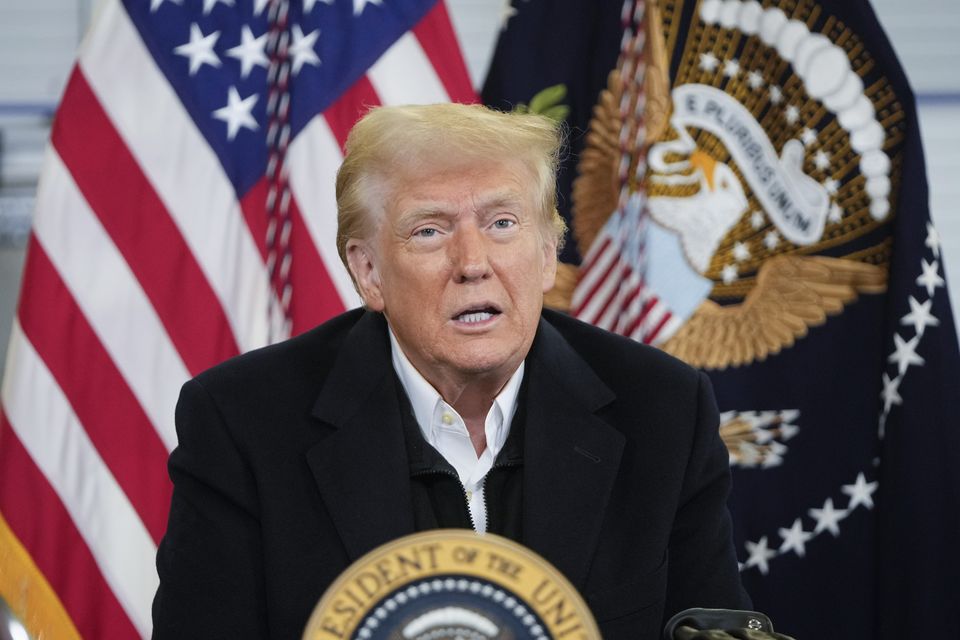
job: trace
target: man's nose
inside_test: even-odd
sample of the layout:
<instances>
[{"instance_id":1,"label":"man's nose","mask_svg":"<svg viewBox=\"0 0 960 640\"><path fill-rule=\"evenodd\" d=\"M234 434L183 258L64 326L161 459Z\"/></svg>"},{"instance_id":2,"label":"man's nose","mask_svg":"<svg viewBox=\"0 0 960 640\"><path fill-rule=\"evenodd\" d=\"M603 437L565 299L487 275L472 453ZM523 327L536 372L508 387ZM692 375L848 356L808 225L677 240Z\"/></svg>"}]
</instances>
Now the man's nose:
<instances>
[{"instance_id":1,"label":"man's nose","mask_svg":"<svg viewBox=\"0 0 960 640\"><path fill-rule=\"evenodd\" d=\"M486 242L482 230L473 225L468 224L460 227L455 232L451 250L453 267L453 276L456 282L469 282L487 278L491 273Z\"/></svg>"}]
</instances>

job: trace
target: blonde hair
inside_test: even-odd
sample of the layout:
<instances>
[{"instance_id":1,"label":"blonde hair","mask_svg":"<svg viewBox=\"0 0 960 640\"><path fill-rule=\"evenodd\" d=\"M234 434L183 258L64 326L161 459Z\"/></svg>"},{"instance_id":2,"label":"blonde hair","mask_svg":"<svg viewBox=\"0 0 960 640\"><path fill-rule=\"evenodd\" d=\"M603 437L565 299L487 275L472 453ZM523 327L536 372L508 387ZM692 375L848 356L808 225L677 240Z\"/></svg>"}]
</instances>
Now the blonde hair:
<instances>
[{"instance_id":1,"label":"blonde hair","mask_svg":"<svg viewBox=\"0 0 960 640\"><path fill-rule=\"evenodd\" d=\"M336 195L338 210L337 250L347 269L346 243L349 239L369 237L373 230L375 208L382 205L374 201L375 193L388 177L402 167L415 167L438 157L480 158L494 161L517 158L532 171L541 208L544 237L553 236L560 248L567 227L556 209L556 174L563 135L557 123L540 115L499 112L481 105L449 104L428 105L386 106L372 109L355 124L346 141L346 156L337 174Z\"/></svg>"}]
</instances>

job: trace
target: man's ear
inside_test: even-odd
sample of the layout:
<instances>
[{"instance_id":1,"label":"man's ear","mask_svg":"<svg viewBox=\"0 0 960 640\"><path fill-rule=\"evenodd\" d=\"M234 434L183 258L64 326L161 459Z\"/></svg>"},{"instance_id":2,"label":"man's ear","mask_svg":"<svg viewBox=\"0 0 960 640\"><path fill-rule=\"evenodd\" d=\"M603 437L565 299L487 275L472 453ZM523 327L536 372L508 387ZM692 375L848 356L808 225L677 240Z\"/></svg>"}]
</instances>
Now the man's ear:
<instances>
[{"instance_id":1,"label":"man's ear","mask_svg":"<svg viewBox=\"0 0 960 640\"><path fill-rule=\"evenodd\" d=\"M350 270L366 307L371 310L380 312L384 311L384 306L380 276L377 265L376 257L368 242L361 240L351 239L347 241L346 250L347 259Z\"/></svg>"}]
</instances>

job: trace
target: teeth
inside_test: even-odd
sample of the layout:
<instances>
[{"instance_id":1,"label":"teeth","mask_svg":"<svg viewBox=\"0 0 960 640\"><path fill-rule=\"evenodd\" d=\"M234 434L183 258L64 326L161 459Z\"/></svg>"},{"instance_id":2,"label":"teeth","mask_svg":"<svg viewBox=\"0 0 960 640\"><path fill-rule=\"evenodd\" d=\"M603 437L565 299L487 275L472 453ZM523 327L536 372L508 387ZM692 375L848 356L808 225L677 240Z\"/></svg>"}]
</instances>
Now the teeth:
<instances>
[{"instance_id":1,"label":"teeth","mask_svg":"<svg viewBox=\"0 0 960 640\"><path fill-rule=\"evenodd\" d=\"M484 311L482 312L466 313L457 317L458 321L466 323L477 323L485 321L491 318L494 314Z\"/></svg>"}]
</instances>

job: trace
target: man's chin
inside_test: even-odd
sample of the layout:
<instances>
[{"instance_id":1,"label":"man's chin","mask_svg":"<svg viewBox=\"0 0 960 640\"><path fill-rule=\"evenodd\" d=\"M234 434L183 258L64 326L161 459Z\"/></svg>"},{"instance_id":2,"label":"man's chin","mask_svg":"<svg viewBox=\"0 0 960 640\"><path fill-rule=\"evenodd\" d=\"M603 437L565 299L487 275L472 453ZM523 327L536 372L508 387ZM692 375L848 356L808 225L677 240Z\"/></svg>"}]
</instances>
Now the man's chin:
<instances>
[{"instance_id":1,"label":"man's chin","mask_svg":"<svg viewBox=\"0 0 960 640\"><path fill-rule=\"evenodd\" d=\"M524 359L515 357L517 350L494 344L484 344L480 340L458 350L449 362L450 367L462 376L468 376L485 377L491 375L511 375Z\"/></svg>"}]
</instances>

